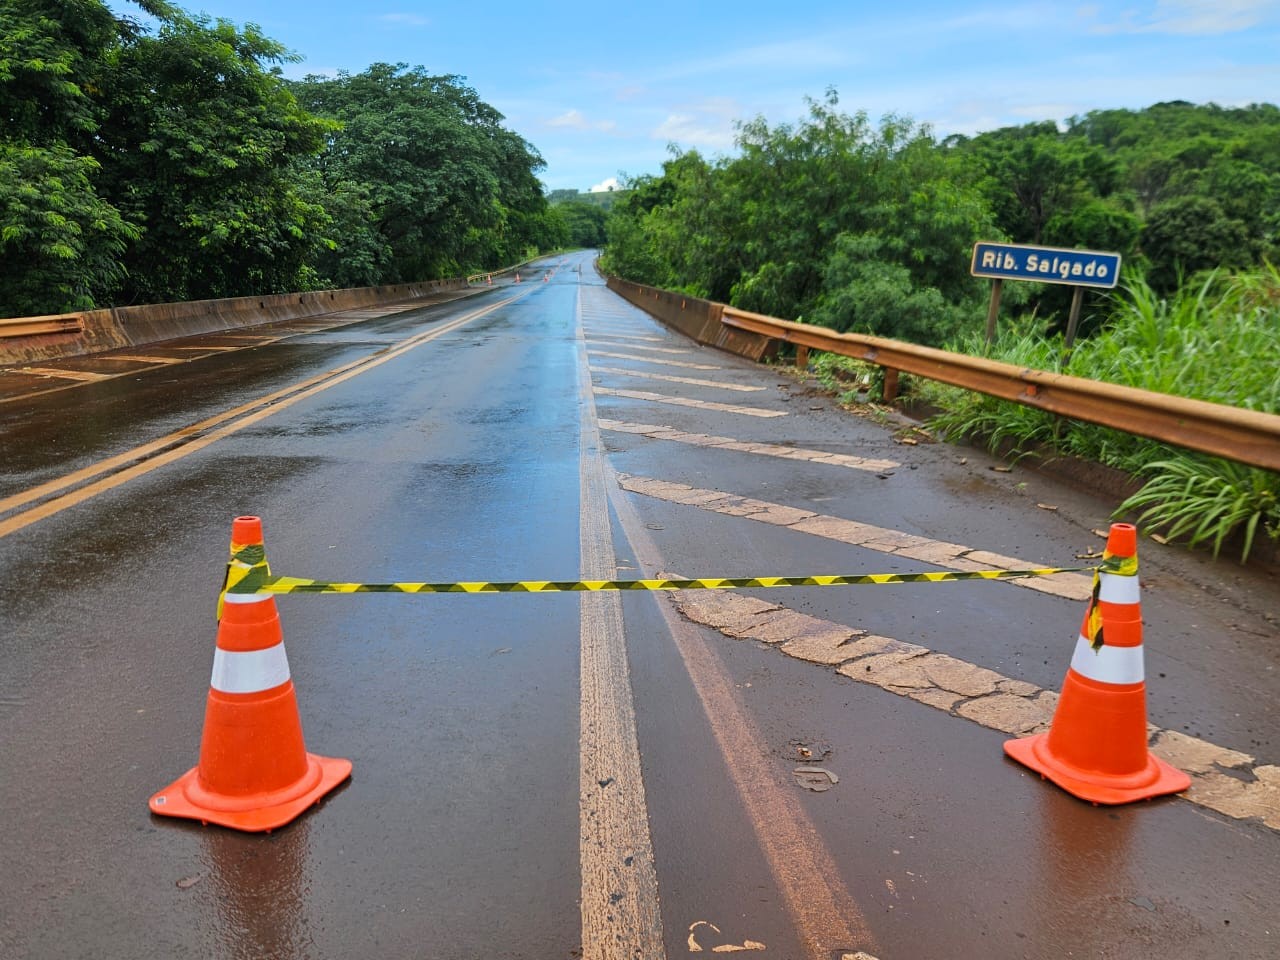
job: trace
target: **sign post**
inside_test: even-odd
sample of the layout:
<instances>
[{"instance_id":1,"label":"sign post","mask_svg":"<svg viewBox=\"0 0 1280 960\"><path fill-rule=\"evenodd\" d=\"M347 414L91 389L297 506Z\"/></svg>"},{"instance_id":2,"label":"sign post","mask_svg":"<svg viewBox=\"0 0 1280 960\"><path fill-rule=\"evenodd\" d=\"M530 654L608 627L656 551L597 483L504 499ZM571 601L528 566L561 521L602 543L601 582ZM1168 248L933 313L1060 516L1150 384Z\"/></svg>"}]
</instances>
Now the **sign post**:
<instances>
[{"instance_id":1,"label":"sign post","mask_svg":"<svg viewBox=\"0 0 1280 960\"><path fill-rule=\"evenodd\" d=\"M992 297L987 320L986 337L988 345L994 341L1002 282L1007 279L1045 282L1076 286L1067 330L1066 347L1070 349L1078 322L1084 287L1110 289L1115 287L1119 279L1121 255L1117 253L988 242L979 242L974 245L971 272L972 276L992 278L993 282Z\"/></svg>"},{"instance_id":2,"label":"sign post","mask_svg":"<svg viewBox=\"0 0 1280 960\"><path fill-rule=\"evenodd\" d=\"M986 327L986 343L989 345L994 342L995 337L998 313L1001 298L1003 279L997 278L992 281L992 288Z\"/></svg>"}]
</instances>

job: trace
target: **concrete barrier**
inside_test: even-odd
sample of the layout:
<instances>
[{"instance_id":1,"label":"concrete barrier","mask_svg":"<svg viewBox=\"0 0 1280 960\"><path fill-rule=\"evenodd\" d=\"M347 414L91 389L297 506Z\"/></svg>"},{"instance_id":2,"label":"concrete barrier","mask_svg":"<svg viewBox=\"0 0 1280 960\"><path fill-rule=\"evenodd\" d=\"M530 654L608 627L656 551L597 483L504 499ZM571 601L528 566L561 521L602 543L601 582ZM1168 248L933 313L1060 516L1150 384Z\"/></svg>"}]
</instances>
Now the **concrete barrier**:
<instances>
[{"instance_id":1,"label":"concrete barrier","mask_svg":"<svg viewBox=\"0 0 1280 960\"><path fill-rule=\"evenodd\" d=\"M442 291L466 289L467 283L463 278L448 279L395 285L121 307L34 318L0 319L0 365L36 362L162 342L183 337L234 330L382 304L414 301Z\"/></svg>"},{"instance_id":2,"label":"concrete barrier","mask_svg":"<svg viewBox=\"0 0 1280 960\"><path fill-rule=\"evenodd\" d=\"M652 315L661 322L699 343L716 347L756 361L776 355L779 345L778 340L724 326L721 322L723 304L628 281L615 277L607 277L607 285L613 291Z\"/></svg>"}]
</instances>

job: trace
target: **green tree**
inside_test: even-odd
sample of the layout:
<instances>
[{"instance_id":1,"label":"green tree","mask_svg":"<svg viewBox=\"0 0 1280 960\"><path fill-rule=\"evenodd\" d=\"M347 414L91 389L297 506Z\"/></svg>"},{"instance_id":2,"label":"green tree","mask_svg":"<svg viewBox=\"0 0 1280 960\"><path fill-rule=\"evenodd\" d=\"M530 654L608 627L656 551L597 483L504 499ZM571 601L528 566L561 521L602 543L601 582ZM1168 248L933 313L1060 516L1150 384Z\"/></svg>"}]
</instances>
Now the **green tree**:
<instances>
[{"instance_id":1,"label":"green tree","mask_svg":"<svg viewBox=\"0 0 1280 960\"><path fill-rule=\"evenodd\" d=\"M99 109L93 97L102 62L117 37L117 21L99 0L11 0L0 7L0 315L42 314L90 308L109 295L124 274L120 257L137 232L98 192L99 166L83 153L99 128Z\"/></svg>"},{"instance_id":2,"label":"green tree","mask_svg":"<svg viewBox=\"0 0 1280 960\"><path fill-rule=\"evenodd\" d=\"M123 220L116 209L96 195L92 181L98 167L94 159L77 155L65 143L45 148L0 142L0 316L24 316L93 308L123 279L121 258L128 242L138 237L138 231Z\"/></svg>"},{"instance_id":3,"label":"green tree","mask_svg":"<svg viewBox=\"0 0 1280 960\"><path fill-rule=\"evenodd\" d=\"M595 248L603 246L606 241L605 226L607 214L603 207L593 204L571 201L555 205L553 209L564 221L567 229L566 243L574 247Z\"/></svg>"},{"instance_id":4,"label":"green tree","mask_svg":"<svg viewBox=\"0 0 1280 960\"><path fill-rule=\"evenodd\" d=\"M1047 242L1047 227L1055 220L1059 223L1069 220L1076 207L1094 198L1110 195L1116 183L1115 164L1098 148L1077 137L1065 138L1054 121L1018 126L979 135L961 146L982 171L984 192L995 213L997 226L1016 242L1039 244Z\"/></svg>"},{"instance_id":5,"label":"green tree","mask_svg":"<svg viewBox=\"0 0 1280 960\"><path fill-rule=\"evenodd\" d=\"M1157 206L1143 229L1141 240L1142 251L1152 263L1146 277L1153 288L1166 294L1177 288L1181 280L1199 271L1222 266L1241 266L1253 260L1248 233L1245 223L1228 217L1218 202L1208 197L1191 195L1172 199Z\"/></svg>"},{"instance_id":6,"label":"green tree","mask_svg":"<svg viewBox=\"0 0 1280 960\"><path fill-rule=\"evenodd\" d=\"M938 149L929 132L904 118L888 117L874 128L865 115L841 113L834 90L822 101L810 101L808 115L797 123L772 126L759 118L740 126L740 156L708 164L698 153L673 151L659 178L639 178L609 221L608 266L629 276L777 316L803 316L842 329L874 330L885 335L917 336L935 343L947 335L960 312L970 309L982 294L968 272L971 244L994 229L985 203L954 156ZM935 322L926 322L921 311L941 310ZM897 312L886 307L893 301L906 306Z\"/></svg>"},{"instance_id":7,"label":"green tree","mask_svg":"<svg viewBox=\"0 0 1280 960\"><path fill-rule=\"evenodd\" d=\"M239 30L229 21L189 16L173 8L166 11L155 34L139 31L125 37L106 60L103 82L104 121L93 150L102 167L103 194L144 232L125 257L128 274L123 299L146 301L195 299L304 288L314 282L310 266L330 221L321 203L307 200L294 163L320 150L333 125L306 114L272 68L292 57L252 23Z\"/></svg>"},{"instance_id":8,"label":"green tree","mask_svg":"<svg viewBox=\"0 0 1280 960\"><path fill-rule=\"evenodd\" d=\"M101 0L8 0L0 9L0 116L4 140L46 145L60 142L81 146L98 128L97 110L89 92L101 58L118 37L117 22Z\"/></svg>"},{"instance_id":9,"label":"green tree","mask_svg":"<svg viewBox=\"0 0 1280 960\"><path fill-rule=\"evenodd\" d=\"M501 125L502 117L457 76L428 74L424 68L379 63L356 75L344 73L333 79L312 76L290 86L305 108L338 124L312 164L328 190L363 194L376 243L367 234L358 238L361 263L373 262L381 282L398 282L456 273L467 267L508 262L551 239L557 227L546 215L546 201L536 174L544 164L530 144ZM339 233L337 258L347 260L346 240Z\"/></svg>"}]
</instances>

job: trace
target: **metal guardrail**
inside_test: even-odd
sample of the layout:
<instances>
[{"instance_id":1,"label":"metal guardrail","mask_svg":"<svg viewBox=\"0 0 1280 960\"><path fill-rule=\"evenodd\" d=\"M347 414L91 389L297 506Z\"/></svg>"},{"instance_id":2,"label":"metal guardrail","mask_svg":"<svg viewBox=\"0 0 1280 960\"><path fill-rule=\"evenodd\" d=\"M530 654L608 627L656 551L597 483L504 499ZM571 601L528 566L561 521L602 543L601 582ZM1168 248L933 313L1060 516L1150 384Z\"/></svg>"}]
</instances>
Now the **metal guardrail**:
<instances>
[{"instance_id":1,"label":"metal guardrail","mask_svg":"<svg viewBox=\"0 0 1280 960\"><path fill-rule=\"evenodd\" d=\"M722 321L725 325L793 343L800 347L835 353L882 366L889 372L901 371L1066 416L1254 466L1280 471L1280 416L1002 363L866 335L837 333L826 328L786 321L724 306Z\"/></svg>"},{"instance_id":2,"label":"metal guardrail","mask_svg":"<svg viewBox=\"0 0 1280 960\"><path fill-rule=\"evenodd\" d=\"M65 333L78 333L82 331L82 320L79 315L32 317L0 320L0 338L10 338Z\"/></svg>"}]
</instances>

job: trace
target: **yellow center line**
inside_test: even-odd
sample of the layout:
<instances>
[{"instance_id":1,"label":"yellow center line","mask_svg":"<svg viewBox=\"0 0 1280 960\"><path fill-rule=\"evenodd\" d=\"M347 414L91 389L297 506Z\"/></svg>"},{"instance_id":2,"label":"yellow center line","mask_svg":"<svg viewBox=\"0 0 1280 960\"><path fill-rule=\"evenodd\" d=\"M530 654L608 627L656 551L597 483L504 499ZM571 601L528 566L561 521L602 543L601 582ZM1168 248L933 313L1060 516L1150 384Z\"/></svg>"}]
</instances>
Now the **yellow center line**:
<instances>
[{"instance_id":1,"label":"yellow center line","mask_svg":"<svg viewBox=\"0 0 1280 960\"><path fill-rule=\"evenodd\" d=\"M98 463L0 500L0 512L5 512L69 489L105 473L110 474L0 522L0 537L6 536L29 525L198 451L275 413L395 358L421 345L505 306L519 298L510 297L481 310L474 311L431 331L415 335L396 345L269 394Z\"/></svg>"}]
</instances>

